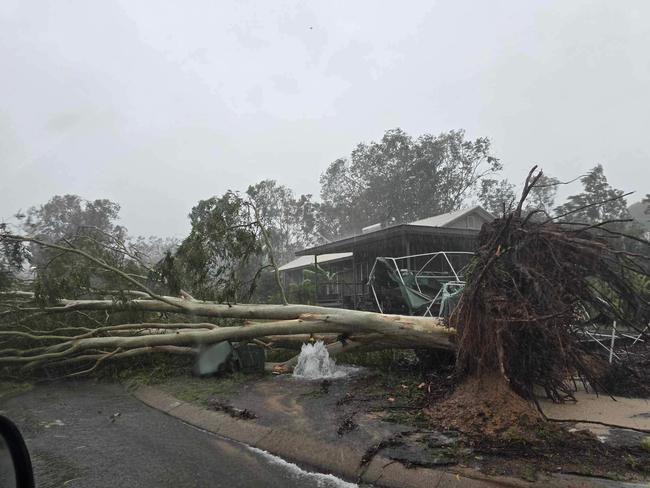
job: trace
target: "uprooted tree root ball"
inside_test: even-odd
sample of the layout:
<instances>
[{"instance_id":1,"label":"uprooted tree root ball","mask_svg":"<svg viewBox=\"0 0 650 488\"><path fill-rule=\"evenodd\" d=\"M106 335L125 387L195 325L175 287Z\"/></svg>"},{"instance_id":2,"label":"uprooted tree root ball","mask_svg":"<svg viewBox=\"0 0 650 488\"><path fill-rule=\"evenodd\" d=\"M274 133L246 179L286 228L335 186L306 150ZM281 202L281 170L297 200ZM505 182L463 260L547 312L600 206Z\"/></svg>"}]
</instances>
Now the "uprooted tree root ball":
<instances>
[{"instance_id":1,"label":"uprooted tree root ball","mask_svg":"<svg viewBox=\"0 0 650 488\"><path fill-rule=\"evenodd\" d=\"M469 378L456 388L450 396L426 410L428 417L437 425L446 430L453 430L462 432L467 434L480 433L485 436L493 438L501 437L504 432L514 428L526 431L542 422L542 417L530 402L515 393L506 383L502 376L495 374L489 376Z\"/></svg>"},{"instance_id":2,"label":"uprooted tree root ball","mask_svg":"<svg viewBox=\"0 0 650 488\"><path fill-rule=\"evenodd\" d=\"M635 282L641 277L647 277L647 257L626 250L626 237L608 227L607 223L587 226L566 221L559 223L542 213L533 212L523 216L522 207L527 195L541 175L531 171L518 206L514 211L484 226L479 236L479 249L472 266L464 293L450 320L458 333L457 374L484 377L499 373L515 392L528 399L534 398L534 388L541 387L550 399L561 402L571 396L574 386L570 379L576 375L597 389L602 357L587 348L583 339L585 310L590 315L603 314L634 330L642 331L638 324L647 323L648 303L635 287Z\"/></svg>"}]
</instances>

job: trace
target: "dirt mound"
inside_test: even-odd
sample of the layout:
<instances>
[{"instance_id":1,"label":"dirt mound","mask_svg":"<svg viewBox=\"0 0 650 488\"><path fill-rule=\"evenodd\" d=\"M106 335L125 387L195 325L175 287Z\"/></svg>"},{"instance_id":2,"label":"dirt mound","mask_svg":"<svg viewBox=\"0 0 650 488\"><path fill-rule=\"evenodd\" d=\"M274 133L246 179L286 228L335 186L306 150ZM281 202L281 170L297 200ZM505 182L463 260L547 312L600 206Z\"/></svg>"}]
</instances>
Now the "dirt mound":
<instances>
[{"instance_id":1,"label":"dirt mound","mask_svg":"<svg viewBox=\"0 0 650 488\"><path fill-rule=\"evenodd\" d=\"M425 412L433 421L447 429L455 430L468 434L475 434L483 436L498 437L505 432L510 432L514 429L524 432L529 431L542 421L541 416L533 405L512 391L501 375L492 375L487 377L478 378L474 377L468 379L457 388L451 396L430 408Z\"/></svg>"}]
</instances>

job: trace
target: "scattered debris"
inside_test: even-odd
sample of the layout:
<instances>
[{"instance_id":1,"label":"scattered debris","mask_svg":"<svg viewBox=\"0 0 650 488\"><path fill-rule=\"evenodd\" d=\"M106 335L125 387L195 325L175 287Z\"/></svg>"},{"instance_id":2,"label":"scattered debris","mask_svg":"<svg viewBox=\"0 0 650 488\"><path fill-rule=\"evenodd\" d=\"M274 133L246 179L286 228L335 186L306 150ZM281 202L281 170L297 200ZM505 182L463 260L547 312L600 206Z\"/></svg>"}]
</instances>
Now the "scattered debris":
<instances>
[{"instance_id":1,"label":"scattered debris","mask_svg":"<svg viewBox=\"0 0 650 488\"><path fill-rule=\"evenodd\" d=\"M361 460L360 465L362 467L368 465L377 454L384 449L388 447L393 447L397 446L402 445L404 441L402 433L398 433L393 436L369 447L364 454Z\"/></svg>"},{"instance_id":2,"label":"scattered debris","mask_svg":"<svg viewBox=\"0 0 650 488\"><path fill-rule=\"evenodd\" d=\"M356 413L357 412L353 412L353 413L345 417L337 429L337 433L340 438L347 433L351 432L358 428L358 424L353 420Z\"/></svg>"},{"instance_id":3,"label":"scattered debris","mask_svg":"<svg viewBox=\"0 0 650 488\"><path fill-rule=\"evenodd\" d=\"M280 375L287 374L291 372L291 369L287 366L283 364L279 364L274 366L272 370L272 374L276 375Z\"/></svg>"},{"instance_id":4,"label":"scattered debris","mask_svg":"<svg viewBox=\"0 0 650 488\"><path fill-rule=\"evenodd\" d=\"M251 411L247 409L240 409L226 403L216 398L209 398L208 401L208 408L212 409L212 410L224 412L234 418L249 420L257 418L257 416Z\"/></svg>"},{"instance_id":5,"label":"scattered debris","mask_svg":"<svg viewBox=\"0 0 650 488\"><path fill-rule=\"evenodd\" d=\"M605 370L600 379L600 383L603 389L612 395L637 398L650 398L650 348L644 343L639 343L616 350L616 355L619 359L615 360Z\"/></svg>"},{"instance_id":6,"label":"scattered debris","mask_svg":"<svg viewBox=\"0 0 650 488\"><path fill-rule=\"evenodd\" d=\"M321 389L321 391L323 394L327 394L329 393L329 389L331 385L331 381L327 379L323 379L320 385Z\"/></svg>"},{"instance_id":7,"label":"scattered debris","mask_svg":"<svg viewBox=\"0 0 650 488\"><path fill-rule=\"evenodd\" d=\"M346 392L344 396L338 400L337 401L336 406L341 406L351 402L355 399L355 396L350 392Z\"/></svg>"}]
</instances>

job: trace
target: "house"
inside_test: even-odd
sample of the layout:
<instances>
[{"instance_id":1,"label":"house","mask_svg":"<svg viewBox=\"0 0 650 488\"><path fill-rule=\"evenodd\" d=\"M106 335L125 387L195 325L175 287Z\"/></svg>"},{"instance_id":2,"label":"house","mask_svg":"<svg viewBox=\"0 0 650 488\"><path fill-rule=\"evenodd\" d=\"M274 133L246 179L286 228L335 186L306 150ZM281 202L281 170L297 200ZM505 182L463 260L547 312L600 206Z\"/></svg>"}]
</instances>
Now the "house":
<instances>
[{"instance_id":1,"label":"house","mask_svg":"<svg viewBox=\"0 0 650 488\"><path fill-rule=\"evenodd\" d=\"M284 281L284 286L302 283L304 270L313 270L315 264L330 274L344 273L351 263L353 254L352 252L323 254L316 257L313 255L302 255L278 268Z\"/></svg>"},{"instance_id":2,"label":"house","mask_svg":"<svg viewBox=\"0 0 650 488\"><path fill-rule=\"evenodd\" d=\"M313 247L296 252L297 259L279 268L285 284L299 283L302 278L304 270L313 269L316 264L331 276L323 283L318 283L316 300L319 304L359 309L373 309L368 282L368 275L377 257L390 256L411 256L407 261L409 270L417 268L425 258L418 255L441 251L475 251L477 246L477 238L482 225L493 220L494 216L479 206L475 206L403 224L388 226L376 224L364 228L360 234Z\"/></svg>"}]
</instances>

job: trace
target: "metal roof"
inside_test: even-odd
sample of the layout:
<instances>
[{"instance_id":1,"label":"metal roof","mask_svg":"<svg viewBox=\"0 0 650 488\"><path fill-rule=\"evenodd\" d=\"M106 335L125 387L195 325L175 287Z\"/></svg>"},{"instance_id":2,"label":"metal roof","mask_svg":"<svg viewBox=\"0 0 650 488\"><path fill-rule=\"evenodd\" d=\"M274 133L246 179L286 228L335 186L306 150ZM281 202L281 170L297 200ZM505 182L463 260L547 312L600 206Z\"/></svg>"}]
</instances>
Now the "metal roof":
<instances>
[{"instance_id":1,"label":"metal roof","mask_svg":"<svg viewBox=\"0 0 650 488\"><path fill-rule=\"evenodd\" d=\"M474 212L477 212L487 220L491 220L495 217L481 207L481 206L477 205L472 207L442 214L415 221L407 224L408 225L438 227L454 227L453 223L464 216Z\"/></svg>"},{"instance_id":2,"label":"metal roof","mask_svg":"<svg viewBox=\"0 0 650 488\"><path fill-rule=\"evenodd\" d=\"M278 268L279 271L285 271L293 269L297 269L307 267L314 264L314 255L303 255L292 261L283 265ZM321 264L327 262L334 262L352 257L353 252L344 252L342 253L334 253L318 255L318 263Z\"/></svg>"},{"instance_id":3,"label":"metal roof","mask_svg":"<svg viewBox=\"0 0 650 488\"><path fill-rule=\"evenodd\" d=\"M471 213L476 212L487 220L493 220L494 216L478 205L468 208L431 217L408 223L391 226L345 238L296 252L297 256L311 255L313 260L314 253L320 256L326 255L320 253L331 253L337 251L351 250L355 245L389 237L393 235L408 233L465 236L475 236L479 230L456 227L452 224L462 217Z\"/></svg>"}]
</instances>

